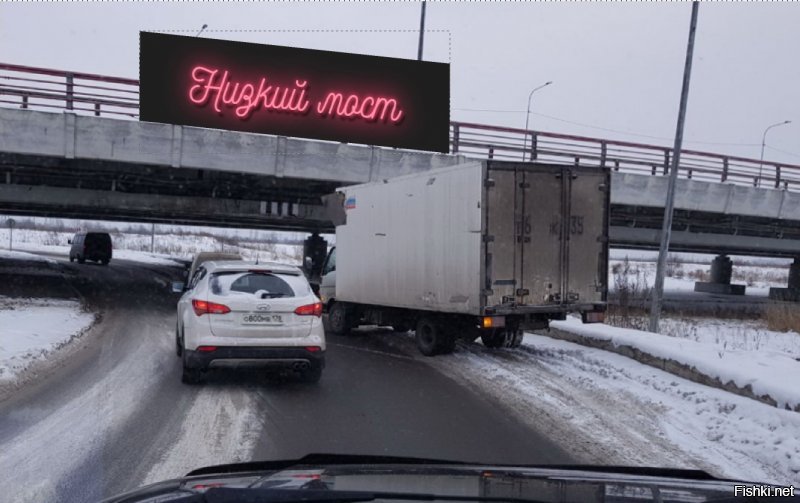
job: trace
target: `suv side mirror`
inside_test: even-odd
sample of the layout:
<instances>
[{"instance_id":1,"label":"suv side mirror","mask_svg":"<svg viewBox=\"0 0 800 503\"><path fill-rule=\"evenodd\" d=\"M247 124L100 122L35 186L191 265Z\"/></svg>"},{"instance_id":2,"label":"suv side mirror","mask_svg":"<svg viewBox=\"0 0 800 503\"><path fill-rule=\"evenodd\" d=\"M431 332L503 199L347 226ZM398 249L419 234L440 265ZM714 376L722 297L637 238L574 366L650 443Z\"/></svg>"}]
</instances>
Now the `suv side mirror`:
<instances>
[{"instance_id":1,"label":"suv side mirror","mask_svg":"<svg viewBox=\"0 0 800 503\"><path fill-rule=\"evenodd\" d=\"M72 239L68 239L68 244L72 244Z\"/></svg>"},{"instance_id":2,"label":"suv side mirror","mask_svg":"<svg viewBox=\"0 0 800 503\"><path fill-rule=\"evenodd\" d=\"M173 293L181 293L185 291L185 283L183 282L172 282L171 287Z\"/></svg>"}]
</instances>

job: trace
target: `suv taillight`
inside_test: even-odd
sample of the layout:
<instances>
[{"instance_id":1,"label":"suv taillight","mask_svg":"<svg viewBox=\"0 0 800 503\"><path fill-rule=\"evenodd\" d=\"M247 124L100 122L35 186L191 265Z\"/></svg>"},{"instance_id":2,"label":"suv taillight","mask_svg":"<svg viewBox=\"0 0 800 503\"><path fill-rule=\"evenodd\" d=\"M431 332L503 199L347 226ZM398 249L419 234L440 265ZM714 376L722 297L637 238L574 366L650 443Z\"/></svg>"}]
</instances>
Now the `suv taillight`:
<instances>
[{"instance_id":1,"label":"suv taillight","mask_svg":"<svg viewBox=\"0 0 800 503\"><path fill-rule=\"evenodd\" d=\"M225 305L206 301L202 300L194 299L192 301L192 306L197 316L200 316L204 314L225 314L231 311L229 307Z\"/></svg>"},{"instance_id":2,"label":"suv taillight","mask_svg":"<svg viewBox=\"0 0 800 503\"><path fill-rule=\"evenodd\" d=\"M301 316L305 315L321 317L322 313L322 303L318 301L317 303L301 306L295 309L294 313Z\"/></svg>"}]
</instances>

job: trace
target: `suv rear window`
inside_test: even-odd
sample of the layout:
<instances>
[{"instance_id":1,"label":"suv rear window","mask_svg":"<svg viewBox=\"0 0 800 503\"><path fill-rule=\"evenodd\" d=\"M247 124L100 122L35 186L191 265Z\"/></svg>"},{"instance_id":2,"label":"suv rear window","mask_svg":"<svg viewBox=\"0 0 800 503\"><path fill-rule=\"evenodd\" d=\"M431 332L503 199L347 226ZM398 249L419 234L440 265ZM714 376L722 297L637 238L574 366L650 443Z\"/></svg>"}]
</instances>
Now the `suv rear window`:
<instances>
[{"instance_id":1,"label":"suv rear window","mask_svg":"<svg viewBox=\"0 0 800 503\"><path fill-rule=\"evenodd\" d=\"M225 272L213 274L210 280L211 294L223 296L242 294L252 295L257 294L263 298L276 297L284 298L310 295L311 291L307 281L301 276L285 275L257 272Z\"/></svg>"}]
</instances>

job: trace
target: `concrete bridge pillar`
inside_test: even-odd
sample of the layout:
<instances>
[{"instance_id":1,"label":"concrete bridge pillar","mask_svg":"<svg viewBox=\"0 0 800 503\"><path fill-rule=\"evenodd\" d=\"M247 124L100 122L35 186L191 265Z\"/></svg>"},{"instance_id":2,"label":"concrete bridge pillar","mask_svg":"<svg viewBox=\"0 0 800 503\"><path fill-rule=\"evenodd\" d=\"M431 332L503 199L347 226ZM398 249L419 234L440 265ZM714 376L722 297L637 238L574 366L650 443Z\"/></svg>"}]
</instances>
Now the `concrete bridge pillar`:
<instances>
[{"instance_id":1,"label":"concrete bridge pillar","mask_svg":"<svg viewBox=\"0 0 800 503\"><path fill-rule=\"evenodd\" d=\"M322 266L327 254L327 241L315 232L304 241L303 250L303 268L309 278L319 278L321 272ZM307 264L306 258L310 258L310 264Z\"/></svg>"},{"instance_id":2,"label":"concrete bridge pillar","mask_svg":"<svg viewBox=\"0 0 800 503\"><path fill-rule=\"evenodd\" d=\"M775 300L788 301L792 301L796 302L800 301L800 257L795 257L793 262L790 266L789 271L787 288L770 288L769 294L769 298Z\"/></svg>"},{"instance_id":3,"label":"concrete bridge pillar","mask_svg":"<svg viewBox=\"0 0 800 503\"><path fill-rule=\"evenodd\" d=\"M694 290L698 292L737 295L744 295L746 287L746 285L736 284L731 284L732 272L733 265L731 259L727 256L723 254L714 258L711 264L710 282L696 282Z\"/></svg>"}]
</instances>

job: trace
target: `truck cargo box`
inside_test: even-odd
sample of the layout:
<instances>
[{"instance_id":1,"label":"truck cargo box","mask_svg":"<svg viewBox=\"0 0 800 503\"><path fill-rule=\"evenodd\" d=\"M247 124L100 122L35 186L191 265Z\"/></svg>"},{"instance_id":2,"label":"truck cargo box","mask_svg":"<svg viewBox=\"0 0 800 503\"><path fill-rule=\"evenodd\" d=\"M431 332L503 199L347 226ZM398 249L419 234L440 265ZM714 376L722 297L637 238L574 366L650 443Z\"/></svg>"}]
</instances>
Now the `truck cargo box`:
<instances>
[{"instance_id":1,"label":"truck cargo box","mask_svg":"<svg viewBox=\"0 0 800 503\"><path fill-rule=\"evenodd\" d=\"M609 195L609 171L597 168L489 161L475 162L340 189L346 217L336 229L336 300L358 304L472 315L539 313L598 310L606 302Z\"/></svg>"}]
</instances>

